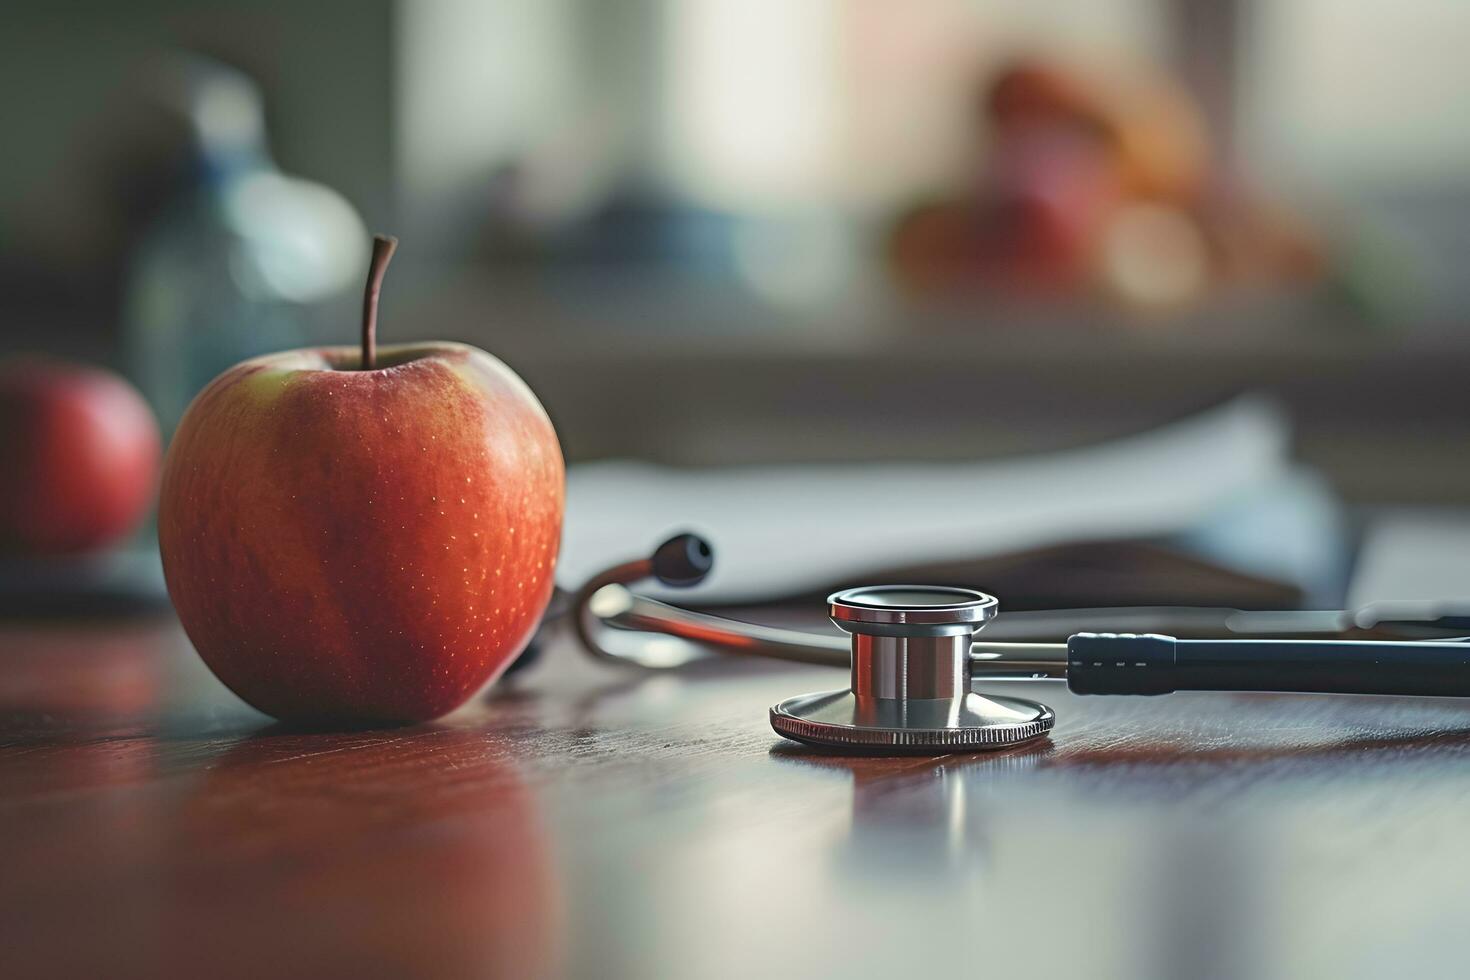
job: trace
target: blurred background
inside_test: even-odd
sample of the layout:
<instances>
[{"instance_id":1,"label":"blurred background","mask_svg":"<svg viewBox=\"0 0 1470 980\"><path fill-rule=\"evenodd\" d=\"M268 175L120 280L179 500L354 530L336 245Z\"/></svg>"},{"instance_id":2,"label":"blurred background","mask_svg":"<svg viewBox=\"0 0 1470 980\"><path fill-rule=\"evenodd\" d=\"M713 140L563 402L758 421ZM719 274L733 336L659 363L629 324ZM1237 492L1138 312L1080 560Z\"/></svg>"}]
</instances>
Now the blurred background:
<instances>
[{"instance_id":1,"label":"blurred background","mask_svg":"<svg viewBox=\"0 0 1470 980\"><path fill-rule=\"evenodd\" d=\"M15 949L78 954L77 918L156 954L174 924L196 949L282 925L260 949L378 919L317 914L340 894L301 877L333 854L377 875L364 893L411 897L420 911L360 945L379 970L394 936L431 918L485 950L514 928L604 975L687 972L685 940L760 935L824 965L873 950L849 943L854 921L891 935L890 908L964 917L1009 964L1032 923L1067 921L1043 948L1096 964L1209 962L1213 974L1269 975L1268 962L1420 963L1463 931L1464 718L1448 703L1311 708L1265 699L1086 709L1057 752L882 773L764 748L760 707L812 684L755 672L718 681L577 679L571 642L519 663L560 682L517 691L436 735L309 748L253 715L240 722L171 619L151 519L160 453L190 397L241 358L305 344L355 344L371 231L402 239L384 288L379 343L452 339L489 349L524 377L550 412L571 467L559 585L566 589L686 528L708 534L719 556L713 577L684 603L748 606L731 614L822 628L820 595L864 581L930 581L978 587L1002 599L989 639L1056 640L1079 628L1186 633L1189 624L1093 607L1164 605L1339 609L1402 600L1470 612L1470 2L1439 0L3 0L0 35L0 618L44 619L47 632L0 629L0 712L10 747L6 837L31 856L7 874L20 927L59 909ZM73 627L71 615L138 609L164 625ZM611 810L587 793L637 771ZM1390 938L1376 956L1343 933ZM798 911L828 903L838 930Z\"/></svg>"},{"instance_id":2,"label":"blurred background","mask_svg":"<svg viewBox=\"0 0 1470 980\"><path fill-rule=\"evenodd\" d=\"M1470 61L1470 7L1452 0L1055 0L918 0L902 4L833 0L384 0L231 3L163 0L58 5L15 0L0 31L0 302L5 352L37 351L115 366L141 388L168 434L191 395L220 369L249 354L307 343L353 343L369 228L403 239L384 293L382 342L445 337L484 346L520 371L550 410L571 463L630 458L682 467L910 460L973 462L1074 449L1150 429L1254 392L1249 422L1200 429L1190 451L1239 473L1226 446L1267 444L1307 468L1348 508L1470 503L1470 388L1462 380L1470 349ZM1168 481L1178 465L1164 457L1147 479ZM1067 508L1088 506L1077 485Z\"/></svg>"}]
</instances>

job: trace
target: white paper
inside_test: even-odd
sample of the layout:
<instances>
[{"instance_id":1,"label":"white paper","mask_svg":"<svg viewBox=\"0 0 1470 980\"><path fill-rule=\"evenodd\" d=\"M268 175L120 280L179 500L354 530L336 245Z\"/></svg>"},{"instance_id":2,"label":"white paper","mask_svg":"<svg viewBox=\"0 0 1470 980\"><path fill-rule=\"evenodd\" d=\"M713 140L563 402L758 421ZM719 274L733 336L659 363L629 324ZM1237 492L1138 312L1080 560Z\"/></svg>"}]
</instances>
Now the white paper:
<instances>
[{"instance_id":1,"label":"white paper","mask_svg":"<svg viewBox=\"0 0 1470 980\"><path fill-rule=\"evenodd\" d=\"M1370 604L1406 600L1444 603L1462 609L1470 599L1470 515L1462 511L1401 510L1387 512L1374 519L1365 533L1348 597L1348 609Z\"/></svg>"},{"instance_id":2,"label":"white paper","mask_svg":"<svg viewBox=\"0 0 1470 980\"><path fill-rule=\"evenodd\" d=\"M604 566L644 555L668 535L686 529L706 536L715 547L716 567L705 584L681 594L716 601L758 600L824 585L851 572L937 561L963 560L1070 541L1156 536L1178 531L1283 476L1288 471L1288 429L1279 411L1261 398L1243 398L1165 428L1102 446L1028 458L977 463L877 463L684 470L631 462L588 463L570 470L564 548L557 576L563 587L573 587Z\"/></svg>"}]
</instances>

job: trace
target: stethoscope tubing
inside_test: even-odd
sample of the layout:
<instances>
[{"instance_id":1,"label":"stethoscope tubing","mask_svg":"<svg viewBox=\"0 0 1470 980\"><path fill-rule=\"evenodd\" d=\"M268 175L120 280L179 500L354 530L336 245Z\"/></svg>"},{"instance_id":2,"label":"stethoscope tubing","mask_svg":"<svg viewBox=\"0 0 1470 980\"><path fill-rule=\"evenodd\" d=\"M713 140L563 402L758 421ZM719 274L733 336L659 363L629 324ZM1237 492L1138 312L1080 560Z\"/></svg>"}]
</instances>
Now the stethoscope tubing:
<instances>
[{"instance_id":1,"label":"stethoscope tubing","mask_svg":"<svg viewBox=\"0 0 1470 980\"><path fill-rule=\"evenodd\" d=\"M972 642L967 662L971 681L1065 679L1073 693L1154 695L1182 691L1264 691L1470 697L1470 637L1426 640L1230 638L1182 639L1155 633L1076 632L1065 642ZM595 657L620 664L661 669L685 666L720 654L777 659L814 665L848 667L852 659L849 638L741 622L676 606L634 593L627 585L653 576L670 583L655 567L656 557L621 564L591 578L572 599L572 620L585 649ZM1348 613L1253 614L1222 610L1222 614L1264 623L1309 620L1318 625L1341 621Z\"/></svg>"},{"instance_id":2,"label":"stethoscope tubing","mask_svg":"<svg viewBox=\"0 0 1470 980\"><path fill-rule=\"evenodd\" d=\"M1470 643L1459 641L1423 641L1275 639L1178 639L1158 634L1077 633L1065 643L975 642L970 649L971 680L1044 679L1067 680L1070 688L1078 694L1159 694L1187 690L1262 690L1334 693L1470 696ZM718 652L837 667L849 666L849 645L844 637L742 623L639 596L619 586L604 586L597 625L625 632L647 645L649 632L697 644L707 654ZM666 648L664 661L644 666L677 666L702 655L682 647ZM584 642L608 659L626 663L626 654L605 654L591 629L584 628Z\"/></svg>"}]
</instances>

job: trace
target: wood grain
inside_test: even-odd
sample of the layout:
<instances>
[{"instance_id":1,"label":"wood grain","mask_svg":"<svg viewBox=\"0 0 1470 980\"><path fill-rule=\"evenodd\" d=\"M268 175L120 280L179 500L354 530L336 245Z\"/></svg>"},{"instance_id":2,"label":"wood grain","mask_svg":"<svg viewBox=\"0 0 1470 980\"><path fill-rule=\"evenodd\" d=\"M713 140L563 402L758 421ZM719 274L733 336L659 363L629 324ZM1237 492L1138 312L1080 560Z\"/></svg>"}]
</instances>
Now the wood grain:
<instances>
[{"instance_id":1,"label":"wood grain","mask_svg":"<svg viewBox=\"0 0 1470 980\"><path fill-rule=\"evenodd\" d=\"M837 671L749 663L654 678L590 664L563 637L536 667L438 724L375 731L315 732L281 729L237 702L206 673L171 619L154 622L0 627L0 977L935 976L1025 970L1042 974L1133 977L1462 975L1463 922L1470 913L1470 705L1435 699L1194 694L1152 699L1084 699L1040 682L1007 687L1051 702L1061 718L1051 741L1009 753L932 760L831 757L780 741L766 726L765 708L785 695L842 684Z\"/></svg>"}]
</instances>

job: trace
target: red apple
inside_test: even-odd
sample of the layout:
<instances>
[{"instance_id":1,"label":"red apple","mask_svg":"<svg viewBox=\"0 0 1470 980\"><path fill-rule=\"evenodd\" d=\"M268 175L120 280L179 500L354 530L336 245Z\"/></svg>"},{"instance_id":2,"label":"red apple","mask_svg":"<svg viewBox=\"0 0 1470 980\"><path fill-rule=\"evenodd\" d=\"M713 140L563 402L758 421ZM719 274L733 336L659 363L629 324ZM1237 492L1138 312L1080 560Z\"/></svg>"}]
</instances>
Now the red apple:
<instances>
[{"instance_id":1,"label":"red apple","mask_svg":"<svg viewBox=\"0 0 1470 980\"><path fill-rule=\"evenodd\" d=\"M379 238L365 304L363 347L289 351L245 361L213 380L186 411L165 460L159 519L160 544L169 592L187 634L215 675L249 704L280 719L304 722L411 722L435 718L459 706L504 670L527 643L551 597L564 506L564 466L553 425L529 388L499 360L471 346L439 342L374 349L377 289L394 240Z\"/></svg>"},{"instance_id":2,"label":"red apple","mask_svg":"<svg viewBox=\"0 0 1470 980\"><path fill-rule=\"evenodd\" d=\"M161 442L154 417L139 393L120 377L100 369L43 360L18 360L0 370L0 546L12 551L59 553L91 549L111 543L136 527L153 501Z\"/></svg>"}]
</instances>

